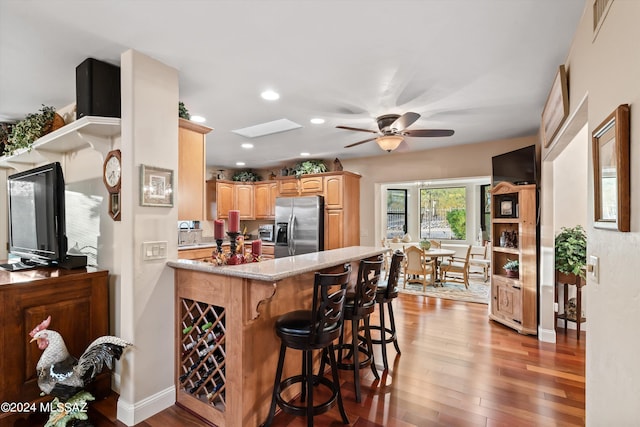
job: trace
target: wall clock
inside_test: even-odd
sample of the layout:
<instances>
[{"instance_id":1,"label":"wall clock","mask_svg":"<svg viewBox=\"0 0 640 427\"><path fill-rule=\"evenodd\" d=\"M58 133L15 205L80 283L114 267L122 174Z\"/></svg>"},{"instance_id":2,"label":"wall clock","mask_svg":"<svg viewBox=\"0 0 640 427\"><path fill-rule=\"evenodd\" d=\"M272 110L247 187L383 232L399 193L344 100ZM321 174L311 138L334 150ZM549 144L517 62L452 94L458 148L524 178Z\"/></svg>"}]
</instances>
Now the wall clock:
<instances>
[{"instance_id":1,"label":"wall clock","mask_svg":"<svg viewBox=\"0 0 640 427\"><path fill-rule=\"evenodd\" d=\"M109 194L109 214L115 222L120 220L121 207L120 202L121 176L122 171L121 158L121 154L120 150L113 150L108 153L105 159L103 167L103 180Z\"/></svg>"}]
</instances>

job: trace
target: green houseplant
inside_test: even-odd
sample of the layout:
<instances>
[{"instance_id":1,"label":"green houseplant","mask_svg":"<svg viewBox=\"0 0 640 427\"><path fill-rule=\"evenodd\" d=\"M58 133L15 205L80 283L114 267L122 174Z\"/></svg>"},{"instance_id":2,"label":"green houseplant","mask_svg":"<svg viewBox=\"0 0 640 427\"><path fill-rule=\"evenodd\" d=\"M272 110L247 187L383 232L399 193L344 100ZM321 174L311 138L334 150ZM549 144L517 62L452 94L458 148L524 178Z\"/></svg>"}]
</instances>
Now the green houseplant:
<instances>
[{"instance_id":1,"label":"green houseplant","mask_svg":"<svg viewBox=\"0 0 640 427\"><path fill-rule=\"evenodd\" d=\"M184 118L182 119L190 120L190 114L184 103L181 101L179 101L178 110L179 114L179 118Z\"/></svg>"},{"instance_id":2,"label":"green houseplant","mask_svg":"<svg viewBox=\"0 0 640 427\"><path fill-rule=\"evenodd\" d=\"M507 277L515 278L518 277L519 273L519 260L510 260L508 259L506 263L502 266L505 271Z\"/></svg>"},{"instance_id":3,"label":"green houseplant","mask_svg":"<svg viewBox=\"0 0 640 427\"><path fill-rule=\"evenodd\" d=\"M293 174L298 178L303 175L308 174L322 173L327 171L326 165L320 160L306 160L308 161L301 162L295 165L289 174Z\"/></svg>"},{"instance_id":4,"label":"green houseplant","mask_svg":"<svg viewBox=\"0 0 640 427\"><path fill-rule=\"evenodd\" d=\"M555 269L562 274L579 276L582 280L586 278L586 272L584 267L586 266L586 250L587 246L586 237L586 231L579 225L572 228L562 227L560 233L555 236Z\"/></svg>"},{"instance_id":5,"label":"green houseplant","mask_svg":"<svg viewBox=\"0 0 640 427\"><path fill-rule=\"evenodd\" d=\"M232 176L232 180L234 181L245 182L252 182L261 181L262 179L263 178L250 170L246 170L248 171L241 171L237 172Z\"/></svg>"},{"instance_id":6,"label":"green houseplant","mask_svg":"<svg viewBox=\"0 0 640 427\"><path fill-rule=\"evenodd\" d=\"M17 150L25 148L30 150L33 143L39 138L58 127L65 124L60 115L58 120L62 120L62 123L55 124L56 114L54 107L42 105L38 112L29 114L21 121L14 125L10 136L4 150L5 154L11 155Z\"/></svg>"}]
</instances>

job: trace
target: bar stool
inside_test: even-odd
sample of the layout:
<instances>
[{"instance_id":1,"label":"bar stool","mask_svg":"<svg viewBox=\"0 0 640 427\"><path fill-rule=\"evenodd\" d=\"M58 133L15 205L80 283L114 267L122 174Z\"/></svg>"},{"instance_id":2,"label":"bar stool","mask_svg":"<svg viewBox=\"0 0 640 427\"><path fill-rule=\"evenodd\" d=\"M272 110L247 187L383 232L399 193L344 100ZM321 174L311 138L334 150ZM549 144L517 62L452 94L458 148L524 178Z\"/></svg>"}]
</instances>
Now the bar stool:
<instances>
[{"instance_id":1,"label":"bar stool","mask_svg":"<svg viewBox=\"0 0 640 427\"><path fill-rule=\"evenodd\" d=\"M311 310L299 310L284 314L277 319L275 326L276 333L281 340L278 364L275 378L269 415L263 426L270 426L273 421L277 404L285 413L298 416L307 415L307 426L313 426L313 417L330 410L337 402L344 425L349 423L342 400L333 343L340 335L342 330L344 306L351 270L351 265L345 265L345 272L336 274L328 274L316 273L314 279L313 301ZM301 374L281 380L287 347L299 350L303 353ZM320 349L328 355L332 372L332 381L323 376L313 374L313 350ZM288 387L297 383L301 383L301 399L306 405L295 405L283 399L282 394ZM313 385L323 385L331 391L331 398L314 406L313 397Z\"/></svg>"},{"instance_id":2,"label":"bar stool","mask_svg":"<svg viewBox=\"0 0 640 427\"><path fill-rule=\"evenodd\" d=\"M369 317L375 308L375 299L383 262L382 256L376 260L361 260L359 264L357 283L353 292L348 292L344 310L344 317L343 330L336 350L338 354L337 365L340 370L353 370L356 398L356 402L361 402L361 393L359 369L370 366L375 378L379 379L373 358L373 349L370 331ZM351 320L352 341L348 344L344 342L345 335L344 330L345 324ZM324 372L325 357L323 357L320 369L320 375ZM365 354L364 360L360 360L359 353ZM347 353L343 359L343 350L347 350ZM363 331L364 335L358 335L359 331ZM361 319L364 326L359 326ZM351 363L344 361L351 359Z\"/></svg>"},{"instance_id":3,"label":"bar stool","mask_svg":"<svg viewBox=\"0 0 640 427\"><path fill-rule=\"evenodd\" d=\"M398 249L392 256L390 269L388 279L386 285L382 284L377 287L376 298L376 302L379 306L380 325L371 325L369 329L380 331L380 339L371 339L373 344L382 344L383 365L385 370L388 370L388 365L386 348L386 344L392 342L398 354L401 354L397 339L395 322L392 305L392 300L398 297L398 290L397 285L402 261L405 255ZM388 328L385 323L385 306L388 312L390 323Z\"/></svg>"}]
</instances>

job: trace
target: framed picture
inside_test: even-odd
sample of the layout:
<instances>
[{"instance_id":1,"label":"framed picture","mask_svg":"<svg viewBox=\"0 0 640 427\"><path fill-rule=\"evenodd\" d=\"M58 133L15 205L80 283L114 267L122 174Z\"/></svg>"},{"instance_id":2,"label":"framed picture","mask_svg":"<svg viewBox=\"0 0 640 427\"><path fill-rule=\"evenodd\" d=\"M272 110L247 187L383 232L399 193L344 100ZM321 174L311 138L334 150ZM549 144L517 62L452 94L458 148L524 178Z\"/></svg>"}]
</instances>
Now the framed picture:
<instances>
[{"instance_id":1,"label":"framed picture","mask_svg":"<svg viewBox=\"0 0 640 427\"><path fill-rule=\"evenodd\" d=\"M508 217L512 216L514 211L513 202L512 200L502 200L500 203L500 215L504 217Z\"/></svg>"},{"instance_id":2,"label":"framed picture","mask_svg":"<svg viewBox=\"0 0 640 427\"><path fill-rule=\"evenodd\" d=\"M617 107L615 111L610 115L593 131L592 136L594 174L594 227L612 229L625 232L630 231L630 131L629 106L625 104Z\"/></svg>"},{"instance_id":3,"label":"framed picture","mask_svg":"<svg viewBox=\"0 0 640 427\"><path fill-rule=\"evenodd\" d=\"M169 169L158 168L153 166L141 165L140 168L140 206L173 207L173 171Z\"/></svg>"},{"instance_id":4,"label":"framed picture","mask_svg":"<svg viewBox=\"0 0 640 427\"><path fill-rule=\"evenodd\" d=\"M545 147L549 146L569 114L569 109L568 88L567 77L564 65L561 65L556 75L542 113L541 130L543 142Z\"/></svg>"}]
</instances>

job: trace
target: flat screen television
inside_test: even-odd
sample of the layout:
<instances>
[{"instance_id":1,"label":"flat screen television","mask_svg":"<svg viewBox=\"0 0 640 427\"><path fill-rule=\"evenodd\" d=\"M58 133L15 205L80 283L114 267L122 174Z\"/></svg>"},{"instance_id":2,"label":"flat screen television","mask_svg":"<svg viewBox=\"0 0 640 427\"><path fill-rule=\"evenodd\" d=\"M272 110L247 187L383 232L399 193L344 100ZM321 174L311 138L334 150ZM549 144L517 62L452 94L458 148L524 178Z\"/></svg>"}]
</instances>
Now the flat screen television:
<instances>
[{"instance_id":1,"label":"flat screen television","mask_svg":"<svg viewBox=\"0 0 640 427\"><path fill-rule=\"evenodd\" d=\"M67 241L65 231L65 185L63 173L60 163L56 162L8 176L7 180L8 190L9 246L9 252L13 255L20 257L20 262L0 265L4 269L16 270L44 266L54 266L58 265L65 268L74 268L86 265L86 255L82 264L82 257L71 257L67 255Z\"/></svg>"},{"instance_id":2,"label":"flat screen television","mask_svg":"<svg viewBox=\"0 0 640 427\"><path fill-rule=\"evenodd\" d=\"M538 170L535 146L531 145L523 148L492 157L492 182L493 186L500 182L504 181L518 185L529 184L537 184Z\"/></svg>"}]
</instances>

